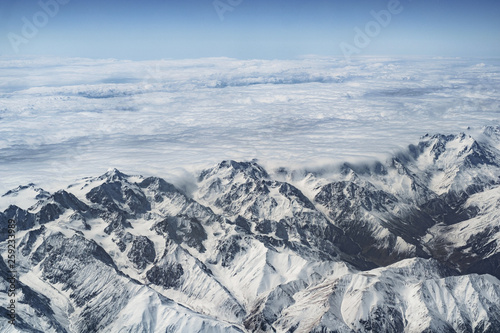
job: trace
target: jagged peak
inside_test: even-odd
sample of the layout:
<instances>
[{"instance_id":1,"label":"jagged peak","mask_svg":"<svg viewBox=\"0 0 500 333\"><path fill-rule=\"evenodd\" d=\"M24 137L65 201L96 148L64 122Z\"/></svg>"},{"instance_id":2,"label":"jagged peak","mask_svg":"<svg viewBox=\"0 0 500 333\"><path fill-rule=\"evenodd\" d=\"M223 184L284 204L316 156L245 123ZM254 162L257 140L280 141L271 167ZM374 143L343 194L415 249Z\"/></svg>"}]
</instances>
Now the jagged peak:
<instances>
[{"instance_id":1,"label":"jagged peak","mask_svg":"<svg viewBox=\"0 0 500 333\"><path fill-rule=\"evenodd\" d=\"M410 172L406 165L408 161L405 155L401 154L397 156L390 159L389 166L397 170L399 174L404 175L410 175Z\"/></svg>"},{"instance_id":2,"label":"jagged peak","mask_svg":"<svg viewBox=\"0 0 500 333\"><path fill-rule=\"evenodd\" d=\"M28 209L31 212L37 212L42 208L46 206L52 205L56 205L62 209L72 209L78 211L84 211L88 210L88 206L82 202L73 194L62 189L55 192L46 197L39 200Z\"/></svg>"},{"instance_id":3,"label":"jagged peak","mask_svg":"<svg viewBox=\"0 0 500 333\"><path fill-rule=\"evenodd\" d=\"M14 204L12 204L7 207L7 209L3 212L9 214L11 212L15 212L19 210L24 211L23 209L18 206Z\"/></svg>"},{"instance_id":4,"label":"jagged peak","mask_svg":"<svg viewBox=\"0 0 500 333\"><path fill-rule=\"evenodd\" d=\"M435 162L444 157L447 159L447 163L455 164L461 161L469 165L488 164L497 165L497 161L491 153L487 142L479 141L475 138L467 133L462 132L456 135L452 135L436 134L431 136L427 134L421 139L417 147L410 145L409 149L410 155L414 158L418 158L422 154L426 152L431 155Z\"/></svg>"},{"instance_id":5,"label":"jagged peak","mask_svg":"<svg viewBox=\"0 0 500 333\"><path fill-rule=\"evenodd\" d=\"M457 134L441 134L439 133L431 135L427 134L421 137L420 138L420 142L423 143L428 143L428 145L431 145L440 142L444 144L456 140L459 142L464 142L466 143L471 141L475 141L475 140L471 135L464 132L461 132Z\"/></svg>"},{"instance_id":6,"label":"jagged peak","mask_svg":"<svg viewBox=\"0 0 500 333\"><path fill-rule=\"evenodd\" d=\"M239 162L232 160L224 160L212 168L204 170L200 173L199 180L200 181L204 180L213 176L218 175L223 178L233 178L238 174L242 174L250 178L255 180L262 179L268 179L269 175L263 167L256 163L256 159L249 162Z\"/></svg>"},{"instance_id":7,"label":"jagged peak","mask_svg":"<svg viewBox=\"0 0 500 333\"><path fill-rule=\"evenodd\" d=\"M181 191L172 184L159 177L147 177L149 178L145 178L142 182L137 185L142 188L148 188L157 190L163 192L177 192L182 193Z\"/></svg>"},{"instance_id":8,"label":"jagged peak","mask_svg":"<svg viewBox=\"0 0 500 333\"><path fill-rule=\"evenodd\" d=\"M419 146L422 153L426 148L431 147L431 152L437 157L443 153L447 148L448 144L454 141L461 145L469 145L476 141L473 137L463 132L462 132L457 135L451 134L435 134L431 136L427 134L420 139Z\"/></svg>"},{"instance_id":9,"label":"jagged peak","mask_svg":"<svg viewBox=\"0 0 500 333\"><path fill-rule=\"evenodd\" d=\"M113 181L117 181L126 180L130 176L123 173L117 169L115 168L109 168L105 174L101 175L98 179L103 180Z\"/></svg>"},{"instance_id":10,"label":"jagged peak","mask_svg":"<svg viewBox=\"0 0 500 333\"><path fill-rule=\"evenodd\" d=\"M439 141L446 142L454 140L456 137L456 135L452 134L443 134L439 133L433 134L432 135L427 133L423 136L420 137L420 141L423 142Z\"/></svg>"},{"instance_id":11,"label":"jagged peak","mask_svg":"<svg viewBox=\"0 0 500 333\"><path fill-rule=\"evenodd\" d=\"M15 188L8 191L2 195L2 197L11 196L16 196L22 191L30 189L38 193L36 196L36 199L40 199L45 198L50 196L50 193L46 191L41 188L36 187L35 183L30 183L26 185L21 185Z\"/></svg>"},{"instance_id":12,"label":"jagged peak","mask_svg":"<svg viewBox=\"0 0 500 333\"><path fill-rule=\"evenodd\" d=\"M42 200L45 200L51 196L51 193L40 188L34 187L37 185L31 183L27 185L22 185L8 191L0 197L0 207L6 207L9 205L14 204L25 209L27 209Z\"/></svg>"},{"instance_id":13,"label":"jagged peak","mask_svg":"<svg viewBox=\"0 0 500 333\"><path fill-rule=\"evenodd\" d=\"M127 186L137 181L137 179L142 179L142 176L131 176L123 173L116 168L109 168L105 173L99 176L90 176L82 178L74 183L70 184L66 189L76 189L77 192L84 191L88 192L90 190L100 186L105 183L113 183L117 182Z\"/></svg>"},{"instance_id":14,"label":"jagged peak","mask_svg":"<svg viewBox=\"0 0 500 333\"><path fill-rule=\"evenodd\" d=\"M500 133L500 125L487 125L482 128L484 133Z\"/></svg>"},{"instance_id":15,"label":"jagged peak","mask_svg":"<svg viewBox=\"0 0 500 333\"><path fill-rule=\"evenodd\" d=\"M51 195L50 199L67 209L70 208L77 210L83 211L88 210L88 206L81 201L73 194L64 190L60 190Z\"/></svg>"},{"instance_id":16,"label":"jagged peak","mask_svg":"<svg viewBox=\"0 0 500 333\"><path fill-rule=\"evenodd\" d=\"M491 126L487 126L483 127L482 132L485 135L489 138L497 142L498 143L500 143L500 125L489 125Z\"/></svg>"}]
</instances>

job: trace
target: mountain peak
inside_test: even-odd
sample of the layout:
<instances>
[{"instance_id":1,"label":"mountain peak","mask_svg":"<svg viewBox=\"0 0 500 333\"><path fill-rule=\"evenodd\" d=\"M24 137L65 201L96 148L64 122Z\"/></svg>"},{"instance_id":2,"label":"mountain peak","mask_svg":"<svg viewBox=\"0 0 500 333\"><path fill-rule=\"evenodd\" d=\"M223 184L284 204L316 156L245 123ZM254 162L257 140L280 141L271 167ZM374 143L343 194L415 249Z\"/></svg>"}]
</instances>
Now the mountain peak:
<instances>
[{"instance_id":1,"label":"mountain peak","mask_svg":"<svg viewBox=\"0 0 500 333\"><path fill-rule=\"evenodd\" d=\"M500 125L495 125L497 126L485 126L483 129L483 134L487 136L490 139L494 141L498 144L500 143Z\"/></svg>"},{"instance_id":2,"label":"mountain peak","mask_svg":"<svg viewBox=\"0 0 500 333\"><path fill-rule=\"evenodd\" d=\"M100 180L117 181L126 180L130 176L123 173L117 169L115 168L109 168L106 173L100 176L99 178Z\"/></svg>"},{"instance_id":3,"label":"mountain peak","mask_svg":"<svg viewBox=\"0 0 500 333\"><path fill-rule=\"evenodd\" d=\"M21 185L15 188L8 191L0 196L0 207L6 207L12 204L26 209L37 203L37 201L49 198L51 194L41 188L37 187L34 183L30 183L26 185Z\"/></svg>"},{"instance_id":4,"label":"mountain peak","mask_svg":"<svg viewBox=\"0 0 500 333\"><path fill-rule=\"evenodd\" d=\"M418 159L422 154L426 154L432 158L432 164L455 165L465 165L469 167L474 167L480 165L491 165L498 166L497 158L491 150L495 148L486 142L479 141L470 135L463 132L457 135L448 135L438 134L430 136L426 135L422 138L413 156ZM490 128L488 132L494 135L494 128Z\"/></svg>"},{"instance_id":5,"label":"mountain peak","mask_svg":"<svg viewBox=\"0 0 500 333\"><path fill-rule=\"evenodd\" d=\"M33 183L30 183L26 185L21 185L15 188L8 191L2 195L2 197L11 196L16 196L21 192L25 190L31 190L37 193L37 199L41 199L50 196L50 193L40 188L34 187L37 186Z\"/></svg>"},{"instance_id":6,"label":"mountain peak","mask_svg":"<svg viewBox=\"0 0 500 333\"><path fill-rule=\"evenodd\" d=\"M241 174L249 178L256 180L261 179L265 179L269 178L269 174L265 170L264 168L257 164L255 160L248 162L239 162L232 160L225 160L215 166L215 167L208 169L202 171L199 177L199 181L202 181L211 177L217 175L222 178L233 179L236 175Z\"/></svg>"}]
</instances>

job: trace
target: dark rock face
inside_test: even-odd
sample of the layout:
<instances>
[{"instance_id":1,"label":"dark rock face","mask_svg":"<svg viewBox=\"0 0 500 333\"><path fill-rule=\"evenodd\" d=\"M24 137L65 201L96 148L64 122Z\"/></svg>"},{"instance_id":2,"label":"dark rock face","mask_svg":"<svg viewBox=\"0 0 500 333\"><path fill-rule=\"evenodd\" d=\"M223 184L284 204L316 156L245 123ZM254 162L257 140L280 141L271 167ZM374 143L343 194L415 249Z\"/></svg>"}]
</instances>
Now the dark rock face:
<instances>
[{"instance_id":1,"label":"dark rock face","mask_svg":"<svg viewBox=\"0 0 500 333\"><path fill-rule=\"evenodd\" d=\"M202 242L207 239L207 235L201 223L197 219L182 215L172 217L168 217L154 226L155 230L160 234L164 234L177 243L184 243L191 247L195 248L200 252L205 252L205 248Z\"/></svg>"},{"instance_id":2,"label":"dark rock face","mask_svg":"<svg viewBox=\"0 0 500 333\"><path fill-rule=\"evenodd\" d=\"M257 181L255 182L249 182L242 184L237 184L233 185L228 193L221 196L215 201L215 206L223 209L229 214L238 214L240 211L242 206L246 206L247 204L252 203L247 209L248 212L257 217L260 208L259 201L255 199L262 196L267 197L270 193L267 182L263 181ZM271 208L277 207L276 199L272 198L265 198L269 200Z\"/></svg>"},{"instance_id":3,"label":"dark rock face","mask_svg":"<svg viewBox=\"0 0 500 333\"><path fill-rule=\"evenodd\" d=\"M235 235L226 239L218 244L217 248L218 254L219 252L218 258L220 262L223 267L228 267L234 259L238 254L243 254L246 250L249 244L245 240L245 238L239 235Z\"/></svg>"},{"instance_id":4,"label":"dark rock face","mask_svg":"<svg viewBox=\"0 0 500 333\"><path fill-rule=\"evenodd\" d=\"M67 332L61 325L54 316L54 312L51 307L51 300L48 298L34 291L29 287L17 280L16 285L16 289L17 295L23 295L17 298L18 306L21 304L30 308L37 317L43 320L46 324L46 328L53 330L56 332ZM44 333L44 332L32 326L30 317L32 314L21 313L17 312L15 325L17 329L24 330L30 332L37 332ZM7 274L10 270L2 259L0 259L0 284L9 285L7 280L10 276ZM0 312L1 318L8 318L8 309L0 305ZM0 287L0 292L7 294L7 290L5 290Z\"/></svg>"},{"instance_id":5,"label":"dark rock face","mask_svg":"<svg viewBox=\"0 0 500 333\"><path fill-rule=\"evenodd\" d=\"M111 267L115 267L112 259L106 251L94 242L87 239L77 234L68 240L62 233L57 233L48 237L44 241L34 252L32 256L32 260L35 265L44 260L43 266L48 269L44 270L54 279L54 283L63 282L65 274L61 272L70 269L72 273L76 274L78 270L74 270L70 267L66 266L57 273L56 264L64 264L66 257L69 262L77 260L79 264L84 264L94 260L98 260Z\"/></svg>"},{"instance_id":6,"label":"dark rock face","mask_svg":"<svg viewBox=\"0 0 500 333\"><path fill-rule=\"evenodd\" d=\"M387 331L392 332L399 332L404 331L404 320L403 316L399 311L392 307L382 308L379 307L374 310L369 320L360 320L360 322L363 326L366 331L377 332Z\"/></svg>"},{"instance_id":7,"label":"dark rock face","mask_svg":"<svg viewBox=\"0 0 500 333\"><path fill-rule=\"evenodd\" d=\"M114 231L120 231L124 229L125 228L130 228L131 226L130 222L127 221L127 218L125 214L119 211L117 212L110 212L106 211L102 213L101 212L100 217L109 224L108 225L105 229L105 233L109 235Z\"/></svg>"},{"instance_id":8,"label":"dark rock face","mask_svg":"<svg viewBox=\"0 0 500 333\"><path fill-rule=\"evenodd\" d=\"M103 206L107 211L122 211L129 212L133 215L137 214L144 213L151 209L149 201L145 197L144 193L137 191L126 185L122 186L124 183L116 181L111 183L105 183L100 186L93 188L85 197L93 203L97 203Z\"/></svg>"},{"instance_id":9,"label":"dark rock face","mask_svg":"<svg viewBox=\"0 0 500 333\"><path fill-rule=\"evenodd\" d=\"M136 268L141 270L145 268L149 264L153 263L156 257L156 252L154 247L154 243L148 238L144 236L135 237L132 243L132 246L127 255L130 260L135 264Z\"/></svg>"},{"instance_id":10,"label":"dark rock face","mask_svg":"<svg viewBox=\"0 0 500 333\"><path fill-rule=\"evenodd\" d=\"M497 254L475 262L475 263L468 267L466 272L469 273L486 274L490 274L500 279L500 254Z\"/></svg>"},{"instance_id":11,"label":"dark rock face","mask_svg":"<svg viewBox=\"0 0 500 333\"><path fill-rule=\"evenodd\" d=\"M89 211L90 209L86 204L81 201L72 194L63 190L57 192L53 195L49 198L51 198L63 208L66 209L71 209L83 213Z\"/></svg>"},{"instance_id":12,"label":"dark rock face","mask_svg":"<svg viewBox=\"0 0 500 333\"><path fill-rule=\"evenodd\" d=\"M154 177L148 177L138 185L142 188L148 188L165 194L170 193L178 194L182 194L175 186L171 184L160 178Z\"/></svg>"},{"instance_id":13,"label":"dark rock face","mask_svg":"<svg viewBox=\"0 0 500 333\"><path fill-rule=\"evenodd\" d=\"M272 229L271 221L269 220L262 220L264 221L259 221L255 228L256 230L257 231L262 234L267 234L271 233L273 228Z\"/></svg>"},{"instance_id":14,"label":"dark rock face","mask_svg":"<svg viewBox=\"0 0 500 333\"><path fill-rule=\"evenodd\" d=\"M284 240L288 240L288 229L286 224L281 222L277 223L276 228L275 235L280 238Z\"/></svg>"},{"instance_id":15,"label":"dark rock face","mask_svg":"<svg viewBox=\"0 0 500 333\"><path fill-rule=\"evenodd\" d=\"M32 248L37 239L45 232L46 228L43 225L39 228L28 232L26 242L21 242L20 246L22 254L25 256L32 252L33 248Z\"/></svg>"},{"instance_id":16,"label":"dark rock face","mask_svg":"<svg viewBox=\"0 0 500 333\"><path fill-rule=\"evenodd\" d=\"M150 269L147 273L147 279L152 283L156 285L161 286L168 289L171 288L179 288L181 285L181 278L184 272L182 265L174 263L168 263L161 266L155 266Z\"/></svg>"},{"instance_id":17,"label":"dark rock face","mask_svg":"<svg viewBox=\"0 0 500 333\"><path fill-rule=\"evenodd\" d=\"M36 215L36 219L39 224L43 224L55 220L60 217L63 211L60 207L59 205L53 203L49 203L45 205L44 205Z\"/></svg>"},{"instance_id":18,"label":"dark rock face","mask_svg":"<svg viewBox=\"0 0 500 333\"><path fill-rule=\"evenodd\" d=\"M79 331L93 330L98 331L104 328L120 310L126 305L125 301L129 297L127 289L123 287L123 283L112 259L103 248L79 235L67 238L61 233L48 236L37 249L33 252L32 261L34 265L39 264L43 279L53 284L62 284L62 290L70 290L70 298L76 306L83 309L75 325L75 329ZM100 304L112 303L114 308L110 311L96 311L96 307L88 305L98 298ZM92 277L99 288L87 282ZM121 294L116 294L116 288L122 290ZM43 304L49 304L45 300Z\"/></svg>"},{"instance_id":19,"label":"dark rock face","mask_svg":"<svg viewBox=\"0 0 500 333\"><path fill-rule=\"evenodd\" d=\"M392 257L390 250L381 249L376 238L374 237L372 229L368 227L374 221L380 220L379 214L387 214L390 220L378 222L384 227L413 243L412 237L415 236L404 222L409 220L407 215L403 222L390 213L399 201L395 196L380 190L376 190L372 183L361 186L353 182L342 181L323 186L315 197L315 201L328 209L330 218L344 231L347 237L334 237L335 233L326 232L335 242L346 243L346 239L354 240L341 247L348 253L355 253L360 250L369 260L379 264L386 264L397 261L413 254ZM396 236L389 236L387 249L393 248L396 241ZM425 232L425 227L421 232Z\"/></svg>"},{"instance_id":20,"label":"dark rock face","mask_svg":"<svg viewBox=\"0 0 500 333\"><path fill-rule=\"evenodd\" d=\"M295 201L299 203L305 208L313 210L316 209L314 205L300 190L293 186L289 184L285 183L281 183L279 187L279 192L292 201Z\"/></svg>"},{"instance_id":21,"label":"dark rock face","mask_svg":"<svg viewBox=\"0 0 500 333\"><path fill-rule=\"evenodd\" d=\"M376 190L374 186L370 184L364 187L362 187L353 182L342 181L323 186L320 191L316 196L314 200L328 208L336 208L341 207L339 211L343 214L339 216L331 216L335 218L340 218L344 215L350 214L354 210L360 207L369 212L374 211L385 212L389 208L393 207L398 201L397 197L379 190Z\"/></svg>"},{"instance_id":22,"label":"dark rock face","mask_svg":"<svg viewBox=\"0 0 500 333\"><path fill-rule=\"evenodd\" d=\"M240 216L239 216L235 219L235 223L243 232L247 233L251 233L251 225L249 221L248 221L244 218Z\"/></svg>"},{"instance_id":23,"label":"dark rock face","mask_svg":"<svg viewBox=\"0 0 500 333\"><path fill-rule=\"evenodd\" d=\"M17 230L26 230L31 228L36 225L36 221L37 219L35 215L20 208L11 204L3 213L0 213L0 222L2 226L7 226L9 219L15 219L16 223ZM6 228L4 228L0 234L6 239L7 234L5 232Z\"/></svg>"}]
</instances>

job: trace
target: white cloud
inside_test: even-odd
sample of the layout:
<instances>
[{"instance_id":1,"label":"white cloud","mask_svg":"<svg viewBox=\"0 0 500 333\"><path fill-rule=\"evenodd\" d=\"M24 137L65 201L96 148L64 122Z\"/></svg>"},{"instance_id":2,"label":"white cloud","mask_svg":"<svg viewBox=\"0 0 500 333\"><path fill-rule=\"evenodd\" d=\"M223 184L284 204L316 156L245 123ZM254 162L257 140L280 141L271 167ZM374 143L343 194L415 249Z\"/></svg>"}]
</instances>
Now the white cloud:
<instances>
[{"instance_id":1,"label":"white cloud","mask_svg":"<svg viewBox=\"0 0 500 333\"><path fill-rule=\"evenodd\" d=\"M31 58L19 60L0 59L0 194L18 185L33 182L40 186L54 189L76 178L105 172L110 167L116 167L126 172L152 174L174 178L174 174L182 175L184 169L194 170L227 158L248 160L254 158L270 165L324 164L348 158L367 158L390 152L416 140L427 132L457 133L469 126L476 127L499 122L500 110L500 64L493 60L360 58L347 64L340 58L319 58L309 57L295 61L241 60L222 58L190 60L169 60L138 62L110 60Z\"/></svg>"}]
</instances>

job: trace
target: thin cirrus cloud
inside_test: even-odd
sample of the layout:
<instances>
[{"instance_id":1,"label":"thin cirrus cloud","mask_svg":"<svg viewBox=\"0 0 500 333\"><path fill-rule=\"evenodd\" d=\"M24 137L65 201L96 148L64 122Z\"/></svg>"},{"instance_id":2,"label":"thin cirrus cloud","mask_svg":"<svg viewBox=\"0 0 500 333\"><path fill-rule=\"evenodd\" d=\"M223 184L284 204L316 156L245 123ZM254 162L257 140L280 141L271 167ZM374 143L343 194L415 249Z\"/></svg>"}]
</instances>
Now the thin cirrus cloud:
<instances>
[{"instance_id":1,"label":"thin cirrus cloud","mask_svg":"<svg viewBox=\"0 0 500 333\"><path fill-rule=\"evenodd\" d=\"M8 37L10 32L22 36L23 18L33 23L33 16L43 9L39 2L23 2L12 0L4 0L0 5L3 20L0 24L0 52L5 55L42 55L129 59L139 60L169 58L194 58L220 56L241 58L288 59L307 54L331 55L344 55L339 45L343 42L353 45L356 34L355 27L363 31L368 23L375 20L371 13L386 10L397 0L305 1L186 0L182 1L97 1L63 0L56 12L38 32L28 43L19 44L19 53L14 51ZM500 52L499 30L500 3L496 1L422 1L400 0L396 6L400 10L378 31L367 46L360 49L359 55L395 55L498 56ZM57 0L40 0L47 4Z\"/></svg>"}]
</instances>

